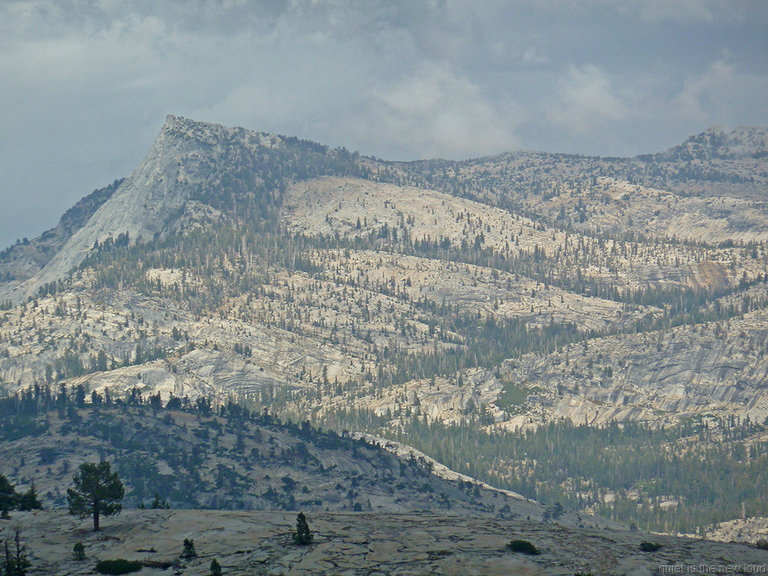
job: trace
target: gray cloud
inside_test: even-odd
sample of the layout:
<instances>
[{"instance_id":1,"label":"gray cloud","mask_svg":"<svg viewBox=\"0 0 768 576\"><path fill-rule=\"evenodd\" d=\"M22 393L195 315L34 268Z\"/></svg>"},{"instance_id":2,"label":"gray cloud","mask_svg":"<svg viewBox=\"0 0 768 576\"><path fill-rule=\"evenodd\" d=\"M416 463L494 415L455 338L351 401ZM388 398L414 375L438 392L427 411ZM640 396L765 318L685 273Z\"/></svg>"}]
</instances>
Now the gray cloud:
<instances>
[{"instance_id":1,"label":"gray cloud","mask_svg":"<svg viewBox=\"0 0 768 576\"><path fill-rule=\"evenodd\" d=\"M383 146L387 157L417 158L438 156L456 158L488 154L515 147L519 144L513 134L519 112L513 102L492 102L469 77L445 62L424 65L397 81L379 86L368 95L368 103L355 125L355 139L362 142L373 134L381 135L376 146Z\"/></svg>"},{"instance_id":2,"label":"gray cloud","mask_svg":"<svg viewBox=\"0 0 768 576\"><path fill-rule=\"evenodd\" d=\"M556 126L573 135L591 138L596 134L602 133L612 125L624 122L631 113L631 108L621 95L617 94L607 74L597 66L589 64L582 67L571 66L558 83L556 95L547 105L547 119Z\"/></svg>"},{"instance_id":3,"label":"gray cloud","mask_svg":"<svg viewBox=\"0 0 768 576\"><path fill-rule=\"evenodd\" d=\"M655 0L559 0L470 2L466 0L351 1L147 0L6 0L0 4L0 189L6 209L0 216L0 244L38 234L86 192L128 174L151 144L167 113L308 138L388 158L470 157L518 148L604 154L632 154L662 149L713 124L766 124L768 111L768 4L761 1Z\"/></svg>"}]
</instances>

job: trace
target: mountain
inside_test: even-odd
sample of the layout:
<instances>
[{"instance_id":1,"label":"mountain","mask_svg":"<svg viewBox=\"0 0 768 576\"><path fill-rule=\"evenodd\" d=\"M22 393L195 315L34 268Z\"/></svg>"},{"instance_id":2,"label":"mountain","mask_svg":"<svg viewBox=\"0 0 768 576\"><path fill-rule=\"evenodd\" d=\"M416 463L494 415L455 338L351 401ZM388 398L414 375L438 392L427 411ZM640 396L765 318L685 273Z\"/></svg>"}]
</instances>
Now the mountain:
<instances>
[{"instance_id":1,"label":"mountain","mask_svg":"<svg viewBox=\"0 0 768 576\"><path fill-rule=\"evenodd\" d=\"M333 170L343 173L355 170L350 158L340 152L294 138L283 138L169 116L148 154L133 173L106 193L93 193L101 202L88 202L96 209L70 227L65 243L45 262L43 268L12 291L16 298L29 296L45 284L59 280L81 263L92 248L109 238L116 239L124 234L132 243L165 237L172 231L196 221L215 219L221 208L228 208L250 219L267 221L273 218L272 212L279 208L281 190L289 177L306 178L317 172ZM243 204L251 212L244 212Z\"/></svg>"},{"instance_id":2,"label":"mountain","mask_svg":"<svg viewBox=\"0 0 768 576\"><path fill-rule=\"evenodd\" d=\"M689 138L685 142L666 151L650 157L643 157L644 160L673 162L683 160L700 161L715 159L736 161L741 160L759 160L765 158L768 153L768 129L757 127L741 127L731 130L726 130L720 127L712 127L706 131Z\"/></svg>"},{"instance_id":3,"label":"mountain","mask_svg":"<svg viewBox=\"0 0 768 576\"><path fill-rule=\"evenodd\" d=\"M310 142L169 116L150 152L130 176L84 200L58 231L7 250L0 260L4 282L0 288L0 377L7 393L47 384L124 397L136 387L146 396L210 398L216 407L235 399L261 411L327 429L373 435L416 448L455 471L567 510L595 513L652 530L691 532L743 515L768 515L768 499L759 488L766 456L768 289L765 129L711 130L667 151L633 158L602 158L523 151L464 161L389 162Z\"/></svg>"}]
</instances>

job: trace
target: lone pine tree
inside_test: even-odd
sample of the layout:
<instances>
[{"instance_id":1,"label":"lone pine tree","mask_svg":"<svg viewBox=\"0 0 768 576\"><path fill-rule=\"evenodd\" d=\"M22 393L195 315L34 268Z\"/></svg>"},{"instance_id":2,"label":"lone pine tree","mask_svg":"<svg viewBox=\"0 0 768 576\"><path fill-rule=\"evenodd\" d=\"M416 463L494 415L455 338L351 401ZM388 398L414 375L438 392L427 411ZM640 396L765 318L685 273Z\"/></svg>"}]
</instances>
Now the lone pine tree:
<instances>
[{"instance_id":1,"label":"lone pine tree","mask_svg":"<svg viewBox=\"0 0 768 576\"><path fill-rule=\"evenodd\" d=\"M109 462L102 462L98 464L85 463L80 466L79 471L73 478L74 487L67 490L67 498L70 514L83 518L92 515L95 532L99 530L100 515L109 516L119 514L122 508L120 502L124 495L124 487L117 474L112 472Z\"/></svg>"},{"instance_id":2,"label":"lone pine tree","mask_svg":"<svg viewBox=\"0 0 768 576\"><path fill-rule=\"evenodd\" d=\"M310 531L305 515L301 512L297 515L296 528L296 532L293 533L293 539L295 544L300 545L308 545L312 543L313 537Z\"/></svg>"},{"instance_id":3,"label":"lone pine tree","mask_svg":"<svg viewBox=\"0 0 768 576\"><path fill-rule=\"evenodd\" d=\"M184 539L183 544L182 558L193 558L197 556L195 548L194 541L190 539Z\"/></svg>"}]
</instances>

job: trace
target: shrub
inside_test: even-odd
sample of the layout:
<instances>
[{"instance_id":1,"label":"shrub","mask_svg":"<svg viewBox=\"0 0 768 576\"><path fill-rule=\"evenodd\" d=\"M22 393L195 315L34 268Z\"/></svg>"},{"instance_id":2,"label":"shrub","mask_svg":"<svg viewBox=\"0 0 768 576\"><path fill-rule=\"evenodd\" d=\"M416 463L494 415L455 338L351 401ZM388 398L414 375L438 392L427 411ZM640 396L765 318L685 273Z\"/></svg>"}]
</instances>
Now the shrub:
<instances>
[{"instance_id":1,"label":"shrub","mask_svg":"<svg viewBox=\"0 0 768 576\"><path fill-rule=\"evenodd\" d=\"M114 575L119 575L132 573L141 570L142 566L141 562L125 560L126 559L117 559L113 560L108 560L100 561L96 566L96 571L101 574Z\"/></svg>"},{"instance_id":2,"label":"shrub","mask_svg":"<svg viewBox=\"0 0 768 576\"><path fill-rule=\"evenodd\" d=\"M77 542L73 548L73 555L75 560L80 561L84 560L86 558L84 546L82 542Z\"/></svg>"},{"instance_id":3,"label":"shrub","mask_svg":"<svg viewBox=\"0 0 768 576\"><path fill-rule=\"evenodd\" d=\"M653 542L643 541L640 545L640 550L644 552L655 552L659 550L662 546L661 544Z\"/></svg>"},{"instance_id":4,"label":"shrub","mask_svg":"<svg viewBox=\"0 0 768 576\"><path fill-rule=\"evenodd\" d=\"M534 545L530 542L526 540L512 540L507 544L507 548L509 548L512 552L525 554L528 555L538 555L542 552Z\"/></svg>"},{"instance_id":5,"label":"shrub","mask_svg":"<svg viewBox=\"0 0 768 576\"><path fill-rule=\"evenodd\" d=\"M148 559L144 559L140 562L143 566L153 568L158 568L164 570L174 567L174 562L159 560Z\"/></svg>"},{"instance_id":6,"label":"shrub","mask_svg":"<svg viewBox=\"0 0 768 576\"><path fill-rule=\"evenodd\" d=\"M222 572L222 569L220 565L216 559L211 560L210 568L210 572L211 576L221 576Z\"/></svg>"}]
</instances>

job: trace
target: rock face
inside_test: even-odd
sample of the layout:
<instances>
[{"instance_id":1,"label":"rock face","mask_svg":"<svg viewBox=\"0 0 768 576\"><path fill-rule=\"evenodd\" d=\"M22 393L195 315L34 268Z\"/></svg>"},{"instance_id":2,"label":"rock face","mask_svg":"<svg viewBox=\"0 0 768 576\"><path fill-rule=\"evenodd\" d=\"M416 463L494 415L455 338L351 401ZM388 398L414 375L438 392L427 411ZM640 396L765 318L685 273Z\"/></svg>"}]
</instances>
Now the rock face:
<instances>
[{"instance_id":1,"label":"rock face","mask_svg":"<svg viewBox=\"0 0 768 576\"><path fill-rule=\"evenodd\" d=\"M507 379L521 379L543 390L544 410L535 413L601 422L613 419L653 419L657 412L679 415L711 409L762 416L763 348L753 350L755 337L764 331L765 316L757 310L750 321L726 318L730 334L748 333L725 344L709 327L676 330L667 347L647 346L666 337L648 331L670 313L666 295L688 298L684 291L722 294L724 299L690 304L704 315L731 307L738 314L748 296L751 308L762 308L768 300L760 287L768 265L768 253L762 243L743 248L737 242L766 240L768 220L765 203L751 194L697 195L649 187L662 176L672 183L746 179L753 171L758 182L765 159L765 130L710 131L664 153L632 159L604 159L523 153L465 162L384 163L292 139L169 116L151 150L132 175L114 189L87 202L56 237L69 239L26 282L3 284L2 294L20 299L68 275L97 245L122 236L124 244L147 243L228 226L248 230L232 254L213 251L201 259L218 263L204 273L185 265L183 241L172 265L142 265L143 275L124 291L92 293L104 270L81 273L71 292L52 299L33 312L10 311L5 317L6 354L0 360L0 378L23 387L43 378L62 356L56 342L74 341L75 332L86 333L92 351L101 350L117 365L135 353L137 344L173 349L172 328L184 331L186 344L172 362L106 372L85 378L91 388L128 387L139 374L165 392L252 393L269 387L307 389L325 370L328 381L364 383L370 373L370 355L387 347L419 354L464 347L468 335L435 329L446 322L434 309L451 305L484 321L522 320L528 327L573 326L597 338L595 345L618 360L597 380L582 370L593 354L579 352L579 346L526 356L515 369L505 365ZM471 404L481 404L501 419L492 397L503 389L494 365L473 372L477 390L460 392L453 374L436 373L444 388L439 395L428 378L414 378L410 386L432 418L457 417ZM260 233L253 220L270 217L270 227L307 240L312 245L287 267L262 264L243 246ZM355 405L381 413L393 411L408 385L381 394L359 389ZM200 289L213 291L193 312L177 299ZM222 291L230 293L212 317L202 318ZM258 291L232 288L232 273L241 274L240 284L263 286ZM80 309L78 317L55 313L65 302ZM230 354L235 339L251 351L247 357ZM708 162L722 175L690 168ZM147 284L166 292L145 298ZM12 337L14 326L24 326L31 332ZM696 366L688 366L691 350L698 350ZM151 337L136 318L153 324ZM684 163L686 177L673 169Z\"/></svg>"},{"instance_id":2,"label":"rock face","mask_svg":"<svg viewBox=\"0 0 768 576\"><path fill-rule=\"evenodd\" d=\"M224 257L215 250L202 259L217 262L203 274L184 264L183 239L173 264L144 266L142 275L123 291L93 291L102 270L79 273L70 292L42 301L39 309L8 311L0 330L7 342L0 363L0 378L16 388L40 381L62 360L62 343L93 351L103 351L115 369L80 378L91 388L125 390L138 381L166 394L261 394L267 389L309 390L325 372L328 383L340 381L356 389L354 406L384 415L417 398L429 418L457 422L479 407L510 427L565 416L579 422L603 423L612 420L668 421L696 413L738 414L762 420L766 416L764 348L756 343L768 327L763 308L768 300L762 285L768 266L768 252L762 243L743 248L733 242L763 240L768 226L765 204L748 194L715 197L647 187L660 173L676 184L686 179L673 171L674 163L718 162L718 172L739 179L765 160L765 130L710 131L659 155L621 160L523 153L460 163L382 163L292 139L169 116L150 152L134 172L115 189L95 195L63 223L57 238L69 240L24 284L6 283L0 290L19 299L68 274L100 243L121 237L130 244L172 239L227 226L250 230L256 218L275 217L270 225L313 244L299 256L302 266L262 264L243 247L250 237L241 235L237 249ZM461 390L456 373L407 378L383 391L365 388L371 373L370 357L389 347L423 355L464 347L470 335L438 329L447 319L434 311L448 306L486 321L521 320L529 327L573 326L595 338L588 350L579 343L526 355L519 361L476 367L460 375L474 387ZM670 309L666 297L691 298L685 292L722 294L690 304L703 317L719 316L723 323L658 331ZM540 392L513 414L505 414L494 402L511 380ZM142 367L119 368L141 345L179 350L171 359ZM295 402L291 409L316 412L338 409L339 395L332 402ZM211 298L189 309L182 295L209 289ZM670 241L672 236L700 241L703 235L727 245ZM241 274L240 284L262 286L247 291L232 287L232 273ZM715 175L691 171L687 178L712 183ZM210 304L222 291L229 294L213 316ZM233 350L233 342L249 347L247 357ZM184 345L171 335L174 329L184 334ZM147 285L159 290L147 298ZM621 235L605 239L607 229Z\"/></svg>"},{"instance_id":3,"label":"rock face","mask_svg":"<svg viewBox=\"0 0 768 576\"><path fill-rule=\"evenodd\" d=\"M713 527L706 535L707 539L725 542L741 542L753 544L760 543L768 541L768 518L762 517L750 518L732 520L727 522L723 522Z\"/></svg>"},{"instance_id":4,"label":"rock face","mask_svg":"<svg viewBox=\"0 0 768 576\"><path fill-rule=\"evenodd\" d=\"M273 219L272 213L279 209L283 189L290 178L310 178L317 174L337 174L358 173L353 156L345 150L331 150L314 143L186 119L170 115L148 154L136 169L71 237L40 271L23 283L6 286L0 295L17 301L33 294L42 286L61 279L81 263L97 244L126 235L130 244L146 242L182 232L217 219L220 209L225 208L239 217L250 219L252 224Z\"/></svg>"},{"instance_id":5,"label":"rock face","mask_svg":"<svg viewBox=\"0 0 768 576\"><path fill-rule=\"evenodd\" d=\"M546 406L547 419L568 418L574 422L601 425L614 421L633 421L653 423L669 422L707 413L711 417L727 417L733 414L761 423L768 417L768 367L764 343L768 327L766 311L758 311L721 325L705 325L697 327L682 327L645 334L613 336L595 340L588 347L572 345L549 355L529 354L519 361L506 363L505 379L539 390L538 403ZM520 419L513 419L507 426L520 425Z\"/></svg>"},{"instance_id":6,"label":"rock face","mask_svg":"<svg viewBox=\"0 0 768 576\"><path fill-rule=\"evenodd\" d=\"M181 118L169 115L150 151L130 177L124 180L107 201L70 238L42 270L16 290L15 294L30 295L43 285L60 279L81 263L95 245L109 238L115 239L125 233L132 242L150 240L166 232L175 218L181 217L185 204L210 174L209 163L220 161L221 150L219 146L223 140L233 138L235 130L216 125L191 122Z\"/></svg>"},{"instance_id":7,"label":"rock face","mask_svg":"<svg viewBox=\"0 0 768 576\"><path fill-rule=\"evenodd\" d=\"M765 241L766 206L765 191L768 184L767 127L751 127L732 130L710 129L665 152L629 158L603 158L572 155L520 152L460 162L428 161L396 164L397 180L505 207L532 218L593 235L664 237L706 243L725 242L729 240Z\"/></svg>"}]
</instances>

